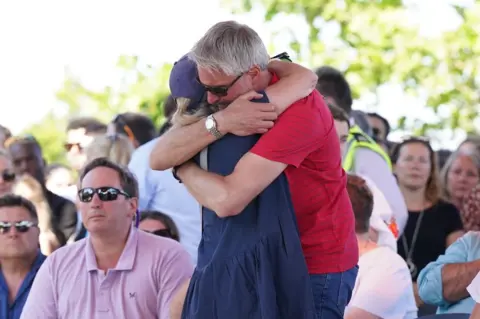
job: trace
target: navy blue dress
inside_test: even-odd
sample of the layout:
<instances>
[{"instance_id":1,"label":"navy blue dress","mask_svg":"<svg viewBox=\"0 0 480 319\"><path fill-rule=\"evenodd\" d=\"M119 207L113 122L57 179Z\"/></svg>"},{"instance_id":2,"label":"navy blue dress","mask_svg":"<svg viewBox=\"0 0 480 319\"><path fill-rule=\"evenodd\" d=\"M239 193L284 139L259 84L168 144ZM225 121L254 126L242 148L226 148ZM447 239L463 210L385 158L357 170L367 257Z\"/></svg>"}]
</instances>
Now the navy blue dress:
<instances>
[{"instance_id":1,"label":"navy blue dress","mask_svg":"<svg viewBox=\"0 0 480 319\"><path fill-rule=\"evenodd\" d=\"M203 234L198 250L198 262L189 286L181 319L305 319L316 318L311 285L301 245L287 180L283 173L256 198L238 216L219 218L211 209L203 208ZM208 171L225 176L231 174L242 156L250 150L260 136L239 137L230 134L225 136L208 147ZM267 102L266 98L257 102ZM195 159L199 164L199 155Z\"/></svg>"}]
</instances>

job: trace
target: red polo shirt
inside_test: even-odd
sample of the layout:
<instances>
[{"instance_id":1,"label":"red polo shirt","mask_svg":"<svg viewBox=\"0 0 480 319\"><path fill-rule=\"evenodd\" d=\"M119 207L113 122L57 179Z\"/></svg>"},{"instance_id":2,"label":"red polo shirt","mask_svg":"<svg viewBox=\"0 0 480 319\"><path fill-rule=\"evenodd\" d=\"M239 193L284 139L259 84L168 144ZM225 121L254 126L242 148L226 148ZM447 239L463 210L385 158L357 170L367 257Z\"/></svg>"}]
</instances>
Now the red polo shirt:
<instances>
[{"instance_id":1,"label":"red polo shirt","mask_svg":"<svg viewBox=\"0 0 480 319\"><path fill-rule=\"evenodd\" d=\"M346 174L341 165L341 158L339 141L336 133L332 116L322 96L315 90L312 94L290 106L277 120L273 128L262 136L250 152L270 160L288 164L285 173L289 183L292 200L296 215L303 249L310 274L320 274L345 271L353 267L357 264L359 256L355 230L355 221L352 208L346 188ZM274 76L271 82L276 82L278 78Z\"/></svg>"}]
</instances>

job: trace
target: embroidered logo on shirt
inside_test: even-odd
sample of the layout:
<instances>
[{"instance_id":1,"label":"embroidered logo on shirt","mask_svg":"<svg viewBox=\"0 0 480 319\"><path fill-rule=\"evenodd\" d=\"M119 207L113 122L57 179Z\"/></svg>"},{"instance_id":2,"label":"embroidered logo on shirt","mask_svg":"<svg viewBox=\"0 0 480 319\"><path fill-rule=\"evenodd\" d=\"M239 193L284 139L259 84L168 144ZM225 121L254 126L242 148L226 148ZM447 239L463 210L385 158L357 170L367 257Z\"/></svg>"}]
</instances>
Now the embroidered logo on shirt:
<instances>
[{"instance_id":1,"label":"embroidered logo on shirt","mask_svg":"<svg viewBox=\"0 0 480 319\"><path fill-rule=\"evenodd\" d=\"M132 298L136 298L136 294L134 291L133 293L129 293L129 297Z\"/></svg>"}]
</instances>

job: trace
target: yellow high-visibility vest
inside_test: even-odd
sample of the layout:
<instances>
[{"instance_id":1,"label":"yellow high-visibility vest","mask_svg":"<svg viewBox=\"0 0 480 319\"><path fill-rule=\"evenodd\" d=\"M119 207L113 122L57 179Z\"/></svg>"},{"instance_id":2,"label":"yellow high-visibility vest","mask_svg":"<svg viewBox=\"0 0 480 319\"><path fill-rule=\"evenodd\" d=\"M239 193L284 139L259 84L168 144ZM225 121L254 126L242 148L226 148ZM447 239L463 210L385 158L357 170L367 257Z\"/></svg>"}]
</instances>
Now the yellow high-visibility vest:
<instances>
[{"instance_id":1,"label":"yellow high-visibility vest","mask_svg":"<svg viewBox=\"0 0 480 319\"><path fill-rule=\"evenodd\" d=\"M391 161L389 155L385 152L383 148L376 143L372 138L362 131L359 127L355 125L350 129L349 134L347 141L348 148L343 160L342 166L346 172L352 172L354 165L355 155L357 148L365 148L369 149L378 154L386 161L391 171L392 167Z\"/></svg>"}]
</instances>

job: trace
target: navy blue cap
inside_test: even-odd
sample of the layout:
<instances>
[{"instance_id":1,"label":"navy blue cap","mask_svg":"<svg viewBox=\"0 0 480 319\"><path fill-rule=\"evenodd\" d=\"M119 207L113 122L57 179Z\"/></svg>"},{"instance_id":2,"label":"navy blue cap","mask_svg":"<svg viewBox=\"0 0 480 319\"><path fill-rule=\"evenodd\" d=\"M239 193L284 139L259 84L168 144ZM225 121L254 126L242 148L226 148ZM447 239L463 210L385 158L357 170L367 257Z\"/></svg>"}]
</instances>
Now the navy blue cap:
<instances>
[{"instance_id":1,"label":"navy blue cap","mask_svg":"<svg viewBox=\"0 0 480 319\"><path fill-rule=\"evenodd\" d=\"M187 98L191 100L188 110L195 109L202 101L206 92L203 86L198 81L198 71L195 62L189 59L187 54L175 63L170 74L169 84L171 93L174 98L178 98L180 97Z\"/></svg>"}]
</instances>

